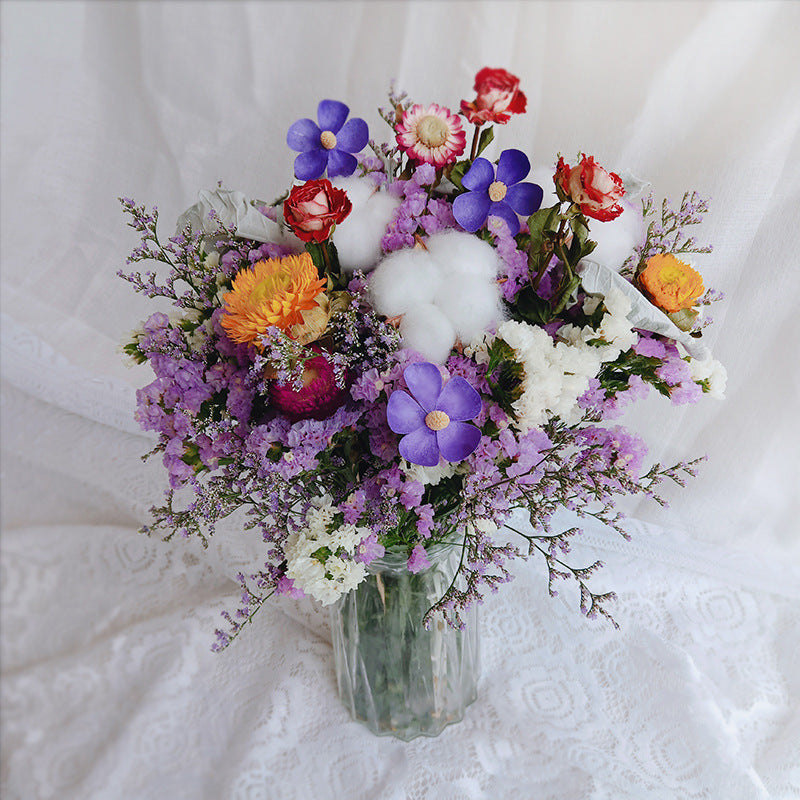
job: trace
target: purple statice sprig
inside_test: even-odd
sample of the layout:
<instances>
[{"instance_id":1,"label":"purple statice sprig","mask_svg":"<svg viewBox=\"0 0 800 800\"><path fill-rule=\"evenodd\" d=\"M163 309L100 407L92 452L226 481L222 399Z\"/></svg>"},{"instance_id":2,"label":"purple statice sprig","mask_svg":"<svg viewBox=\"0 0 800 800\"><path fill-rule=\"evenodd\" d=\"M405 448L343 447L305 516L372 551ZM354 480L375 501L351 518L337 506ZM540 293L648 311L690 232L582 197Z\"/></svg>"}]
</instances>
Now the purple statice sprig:
<instances>
[{"instance_id":1,"label":"purple statice sprig","mask_svg":"<svg viewBox=\"0 0 800 800\"><path fill-rule=\"evenodd\" d=\"M397 125L401 120L404 113L406 111L414 105L413 100L409 99L408 95L405 91L398 93L396 89L394 80L391 80L388 94L389 108L379 107L378 112L380 116L394 132Z\"/></svg>"},{"instance_id":2,"label":"purple statice sprig","mask_svg":"<svg viewBox=\"0 0 800 800\"><path fill-rule=\"evenodd\" d=\"M157 229L158 213L156 206L149 214L144 206L138 206L129 198L120 198L124 213L131 215L128 225L141 234L141 242L132 252L127 261L128 265L149 260L169 267L165 276L160 279L155 270L125 272L119 269L118 276L130 282L136 291L149 298L164 297L171 299L178 308L207 311L210 306L218 306L219 275L225 272L225 268L218 269L206 248L205 240L209 237L201 231L193 232L189 227L163 244L159 238ZM237 248L234 233L218 222L217 249L225 251Z\"/></svg>"},{"instance_id":3,"label":"purple statice sprig","mask_svg":"<svg viewBox=\"0 0 800 800\"><path fill-rule=\"evenodd\" d=\"M468 460L468 470L459 493L462 502L449 519L454 531L463 531L464 554L457 579L429 612L441 611L450 624L459 625L462 613L488 589L492 591L501 583L511 578L503 562L519 554L513 546L498 549L473 523L481 518L499 528L506 526L514 509L523 509L527 512L536 543L548 552L554 571L550 582L562 580L565 574L583 583L601 566L567 567L554 561L558 554L548 549L549 544L560 541L551 529L551 520L559 509L566 508L581 518L592 518L612 528L627 539L623 515L616 507L616 496L644 494L662 505L666 504L658 492L659 485L668 479L681 486L685 478L695 474L698 461L681 462L668 468L657 463L641 475L641 467L645 452L644 442L621 427L609 429L591 424L600 420L597 412L589 411L579 423L569 426L556 420L547 424L543 430L521 435L505 427L491 440L484 442ZM593 593L587 585L581 589L581 605L586 615L609 617L606 606L612 597ZM526 538L530 554L531 538Z\"/></svg>"},{"instance_id":4,"label":"purple statice sprig","mask_svg":"<svg viewBox=\"0 0 800 800\"><path fill-rule=\"evenodd\" d=\"M227 631L220 628L215 630L216 639L211 649L215 652L220 652L229 646L238 636L244 627L251 622L257 612L269 598L275 594L274 568L268 563L263 570L247 576L243 573L238 573L236 577L240 587L240 607L232 614L225 610L220 613L227 624Z\"/></svg>"},{"instance_id":5,"label":"purple statice sprig","mask_svg":"<svg viewBox=\"0 0 800 800\"><path fill-rule=\"evenodd\" d=\"M548 569L548 590L551 597L558 596L557 583L573 580L577 583L580 593L580 610L588 619L595 619L599 616L604 617L618 630L619 626L606 606L615 601L617 596L614 592L596 593L589 586L588 579L603 567L603 562L598 560L584 567L575 567L567 563L559 556L570 553L570 539L584 532L578 527L574 527L557 534L542 535L536 534L528 534L508 524L507 529L527 540L528 544L528 556L538 552L543 556Z\"/></svg>"},{"instance_id":6,"label":"purple statice sprig","mask_svg":"<svg viewBox=\"0 0 800 800\"><path fill-rule=\"evenodd\" d=\"M332 349L342 361L342 366L354 371L357 377L371 370L382 372L389 367L394 353L400 348L401 338L397 329L374 311L370 302L367 283L363 273L356 270L348 284L347 293L348 302L331 316L327 331L331 338L333 345Z\"/></svg>"},{"instance_id":7,"label":"purple statice sprig","mask_svg":"<svg viewBox=\"0 0 800 800\"><path fill-rule=\"evenodd\" d=\"M624 264L619 273L628 278L635 278L653 255L668 253L675 255L694 253L711 253L714 248L710 245L700 245L694 236L688 235L685 229L702 223L703 217L709 210L710 199L704 199L695 191L684 192L679 208L675 209L668 198L664 198L661 205L660 214L656 209L652 193L645 197L642 202L644 219L649 221L644 241Z\"/></svg>"},{"instance_id":8,"label":"purple statice sprig","mask_svg":"<svg viewBox=\"0 0 800 800\"><path fill-rule=\"evenodd\" d=\"M435 168L429 164L420 164L407 180L395 180L386 191L401 200L390 221L382 238L381 245L384 253L414 246L418 236L428 236L457 226L451 203L443 197L436 196L434 189L437 178Z\"/></svg>"}]
</instances>

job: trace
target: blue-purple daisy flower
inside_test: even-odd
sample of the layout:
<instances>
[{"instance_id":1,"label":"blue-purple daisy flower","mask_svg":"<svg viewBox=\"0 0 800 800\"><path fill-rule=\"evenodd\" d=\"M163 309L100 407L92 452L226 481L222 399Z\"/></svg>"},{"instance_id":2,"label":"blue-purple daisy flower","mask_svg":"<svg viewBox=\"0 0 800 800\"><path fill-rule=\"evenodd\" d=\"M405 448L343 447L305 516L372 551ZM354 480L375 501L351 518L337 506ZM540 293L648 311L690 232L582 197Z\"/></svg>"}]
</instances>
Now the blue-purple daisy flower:
<instances>
[{"instance_id":1,"label":"blue-purple daisy flower","mask_svg":"<svg viewBox=\"0 0 800 800\"><path fill-rule=\"evenodd\" d=\"M399 444L399 452L408 462L424 466L437 466L441 457L450 462L462 461L476 449L481 437L480 429L468 422L481 412L482 402L479 394L463 377L453 376L444 386L439 368L428 361L408 365L404 372L404 378L410 393L400 390L394 391L389 398L387 409L387 421L393 432L404 435Z\"/></svg>"},{"instance_id":2,"label":"blue-purple daisy flower","mask_svg":"<svg viewBox=\"0 0 800 800\"><path fill-rule=\"evenodd\" d=\"M527 217L539 209L543 198L543 189L536 184L522 181L530 172L530 163L524 152L509 148L501 153L496 171L492 163L483 157L476 158L461 180L463 187L470 190L455 197L452 208L455 219L464 230L474 233L484 224L489 216L501 217L507 224L513 237L519 232L520 226L518 214Z\"/></svg>"},{"instance_id":3,"label":"blue-purple daisy flower","mask_svg":"<svg viewBox=\"0 0 800 800\"><path fill-rule=\"evenodd\" d=\"M318 106L317 120L319 124L308 118L301 119L293 123L288 131L286 140L289 147L300 153L295 159L294 168L296 177L301 180L311 180L322 177L326 171L329 178L352 175L358 163L353 154L362 150L368 142L369 136L367 123L361 118L347 119L350 110L344 103L332 100L322 100Z\"/></svg>"}]
</instances>

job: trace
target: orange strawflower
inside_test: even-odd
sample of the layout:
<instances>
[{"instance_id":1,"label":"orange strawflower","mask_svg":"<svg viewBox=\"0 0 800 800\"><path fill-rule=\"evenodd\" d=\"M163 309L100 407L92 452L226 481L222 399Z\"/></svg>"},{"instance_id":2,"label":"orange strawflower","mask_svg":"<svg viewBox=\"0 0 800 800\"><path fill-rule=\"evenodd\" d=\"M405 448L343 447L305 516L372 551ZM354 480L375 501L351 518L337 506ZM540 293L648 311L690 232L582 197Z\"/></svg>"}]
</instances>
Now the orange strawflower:
<instances>
[{"instance_id":1,"label":"orange strawflower","mask_svg":"<svg viewBox=\"0 0 800 800\"><path fill-rule=\"evenodd\" d=\"M696 301L704 292L703 278L688 264L680 260L671 254L658 254L648 260L645 268L639 275L640 285L651 301L660 308L669 313L673 313L692 307Z\"/></svg>"},{"instance_id":2,"label":"orange strawflower","mask_svg":"<svg viewBox=\"0 0 800 800\"><path fill-rule=\"evenodd\" d=\"M241 343L252 342L270 326L275 326L288 334L293 326L303 323L303 312L316 308L318 295L323 294L327 282L319 277L309 253L279 258L265 259L238 273L233 281L232 290L224 295L225 306L220 323L232 340Z\"/></svg>"}]
</instances>

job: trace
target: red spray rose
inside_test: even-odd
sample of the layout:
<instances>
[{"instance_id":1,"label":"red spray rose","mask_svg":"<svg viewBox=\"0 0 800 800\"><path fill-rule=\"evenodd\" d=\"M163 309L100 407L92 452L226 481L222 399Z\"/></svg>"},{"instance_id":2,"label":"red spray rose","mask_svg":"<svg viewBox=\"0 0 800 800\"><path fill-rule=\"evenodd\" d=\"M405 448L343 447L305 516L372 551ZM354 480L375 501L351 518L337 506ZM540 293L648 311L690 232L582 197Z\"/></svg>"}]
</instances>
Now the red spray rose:
<instances>
[{"instance_id":1,"label":"red spray rose","mask_svg":"<svg viewBox=\"0 0 800 800\"><path fill-rule=\"evenodd\" d=\"M334 188L328 179L317 179L293 187L283 206L285 222L302 242L312 241L322 243L328 239L334 225L343 221L353 208L344 190Z\"/></svg>"},{"instance_id":2,"label":"red spray rose","mask_svg":"<svg viewBox=\"0 0 800 800\"><path fill-rule=\"evenodd\" d=\"M608 172L594 161L593 157L582 155L580 163L574 167L570 167L560 156L554 177L554 181L563 199L568 199L577 204L584 215L602 221L610 221L619 216L624 210L618 201L624 196L625 192L622 180L617 174Z\"/></svg>"},{"instance_id":3,"label":"red spray rose","mask_svg":"<svg viewBox=\"0 0 800 800\"><path fill-rule=\"evenodd\" d=\"M526 109L526 96L519 89L519 79L505 70L485 67L477 73L474 86L477 96L473 102L461 101L461 110L471 124L480 125L486 122L505 124L513 113L524 113Z\"/></svg>"}]
</instances>

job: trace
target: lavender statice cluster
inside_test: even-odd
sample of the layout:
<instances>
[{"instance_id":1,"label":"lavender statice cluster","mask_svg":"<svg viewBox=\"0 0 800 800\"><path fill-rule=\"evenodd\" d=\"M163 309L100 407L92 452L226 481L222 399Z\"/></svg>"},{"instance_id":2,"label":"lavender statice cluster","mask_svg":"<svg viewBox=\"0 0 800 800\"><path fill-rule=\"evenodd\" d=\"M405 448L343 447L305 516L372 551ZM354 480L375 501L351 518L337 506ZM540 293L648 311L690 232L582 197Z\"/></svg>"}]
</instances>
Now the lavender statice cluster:
<instances>
[{"instance_id":1,"label":"lavender statice cluster","mask_svg":"<svg viewBox=\"0 0 800 800\"><path fill-rule=\"evenodd\" d=\"M692 191L684 194L677 210L668 198L663 199L659 213L656 209L652 193L643 199L643 216L648 223L645 238L642 244L636 248L621 270L621 274L634 278L652 256L667 252L676 255L694 253L710 253L714 248L710 245L701 245L694 236L687 234L686 228L701 224L704 216L709 210L710 198L701 198L697 192Z\"/></svg>"},{"instance_id":2,"label":"lavender statice cluster","mask_svg":"<svg viewBox=\"0 0 800 800\"><path fill-rule=\"evenodd\" d=\"M436 180L436 171L430 163L418 166L408 180L396 180L387 187L387 191L390 195L400 198L401 202L386 230L381 243L384 253L414 246L417 235L431 235L457 226L452 210L452 204L442 197L435 195L433 187Z\"/></svg>"}]
</instances>

